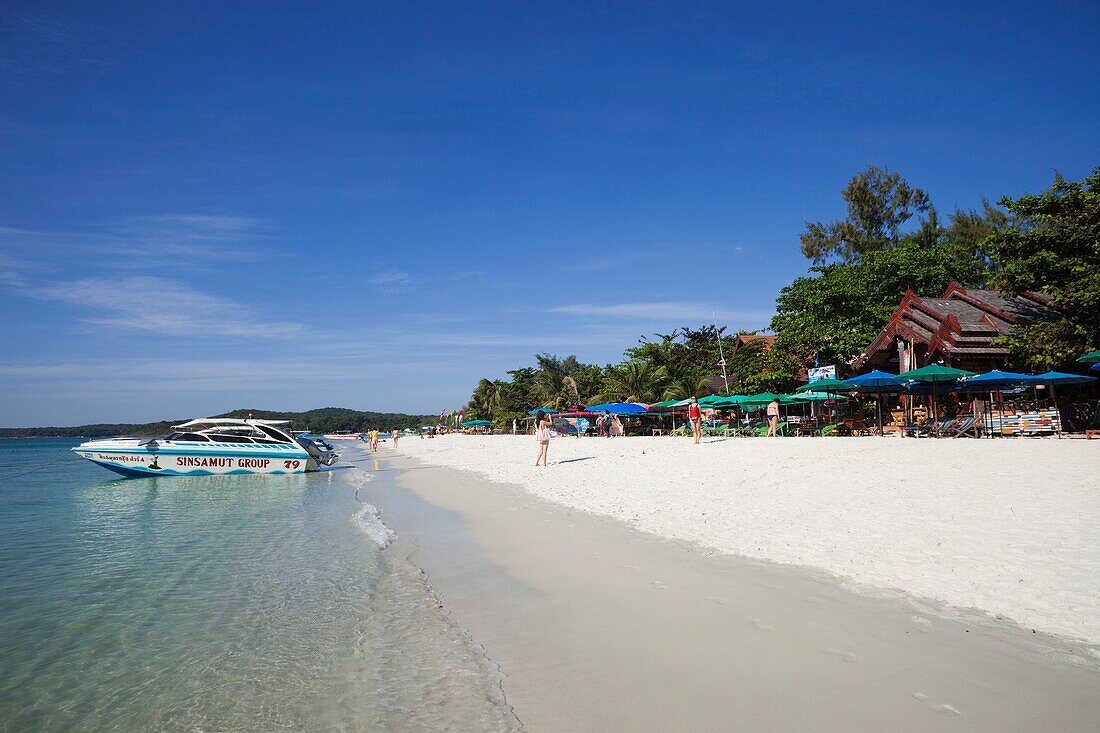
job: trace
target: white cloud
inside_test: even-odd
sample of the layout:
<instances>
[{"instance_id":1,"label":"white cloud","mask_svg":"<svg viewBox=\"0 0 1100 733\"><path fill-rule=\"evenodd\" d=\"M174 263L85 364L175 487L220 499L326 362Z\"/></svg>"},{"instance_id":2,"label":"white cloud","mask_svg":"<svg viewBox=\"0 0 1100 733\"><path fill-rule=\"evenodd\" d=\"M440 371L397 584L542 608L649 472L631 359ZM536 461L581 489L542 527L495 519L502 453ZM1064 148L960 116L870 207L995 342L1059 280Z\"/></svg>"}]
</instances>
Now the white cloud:
<instances>
[{"instance_id":1,"label":"white cloud","mask_svg":"<svg viewBox=\"0 0 1100 733\"><path fill-rule=\"evenodd\" d=\"M375 285L393 288L404 286L411 284L412 280L411 276L407 273L399 271L379 271L368 277L368 282Z\"/></svg>"},{"instance_id":2,"label":"white cloud","mask_svg":"<svg viewBox=\"0 0 1100 733\"><path fill-rule=\"evenodd\" d=\"M548 312L587 317L599 317L651 321L656 320L685 322L689 321L708 322L715 318L722 322L749 323L764 323L770 320L772 311L742 311L717 309L701 303L680 301L659 301L657 302L638 302L600 305L592 304L576 304L551 308Z\"/></svg>"},{"instance_id":3,"label":"white cloud","mask_svg":"<svg viewBox=\"0 0 1100 733\"><path fill-rule=\"evenodd\" d=\"M257 255L251 243L266 237L266 225L261 221L252 217L220 215L157 215L131 218L123 222L119 230L118 242L107 247L127 256L180 256L222 261L236 261L252 259Z\"/></svg>"},{"instance_id":4,"label":"white cloud","mask_svg":"<svg viewBox=\"0 0 1100 733\"><path fill-rule=\"evenodd\" d=\"M266 322L258 318L250 308L228 299L194 290L161 278L148 276L137 276L119 279L93 278L27 291L31 295L43 299L76 305L93 312L82 320L119 329L151 332L163 335L193 337L243 337L269 339L290 339L301 335L303 328L300 324L287 322Z\"/></svg>"}]
</instances>

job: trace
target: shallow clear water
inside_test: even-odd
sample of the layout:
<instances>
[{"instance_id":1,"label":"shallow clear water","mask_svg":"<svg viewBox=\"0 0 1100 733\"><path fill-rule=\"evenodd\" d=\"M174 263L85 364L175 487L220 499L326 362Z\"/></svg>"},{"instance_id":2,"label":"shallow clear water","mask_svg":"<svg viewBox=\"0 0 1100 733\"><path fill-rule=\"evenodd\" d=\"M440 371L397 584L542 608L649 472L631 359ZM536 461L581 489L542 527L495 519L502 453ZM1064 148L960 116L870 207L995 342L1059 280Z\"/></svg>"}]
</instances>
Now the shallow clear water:
<instances>
[{"instance_id":1,"label":"shallow clear water","mask_svg":"<svg viewBox=\"0 0 1100 733\"><path fill-rule=\"evenodd\" d=\"M355 489L371 476L358 468L295 476L241 476L115 480L102 469L66 455L74 440L0 440L0 730L130 731L513 730L520 728L499 692L500 675L469 640L450 623L399 542L381 549L391 537ZM26 476L9 477L45 465Z\"/></svg>"}]
</instances>

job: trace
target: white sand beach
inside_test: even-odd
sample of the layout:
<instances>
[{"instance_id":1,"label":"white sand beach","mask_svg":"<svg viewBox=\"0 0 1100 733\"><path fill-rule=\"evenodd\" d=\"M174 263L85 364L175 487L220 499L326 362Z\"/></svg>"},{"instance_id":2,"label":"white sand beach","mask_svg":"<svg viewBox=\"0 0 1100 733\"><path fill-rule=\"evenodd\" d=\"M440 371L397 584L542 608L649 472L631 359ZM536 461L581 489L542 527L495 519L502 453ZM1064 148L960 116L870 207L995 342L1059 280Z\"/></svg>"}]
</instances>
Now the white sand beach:
<instances>
[{"instance_id":1,"label":"white sand beach","mask_svg":"<svg viewBox=\"0 0 1100 733\"><path fill-rule=\"evenodd\" d=\"M709 439L698 447L680 438L557 438L550 443L550 467L534 468L535 443L532 437L452 435L429 440L403 439L398 450L427 463L461 469L493 481L520 485L531 494L568 507L620 520L657 536L687 541L719 552L821 569L847 580L862 592L900 591L956 607L977 609L1036 630L1100 643L1100 442L1075 440L912 440L869 438L763 439Z\"/></svg>"}]
</instances>

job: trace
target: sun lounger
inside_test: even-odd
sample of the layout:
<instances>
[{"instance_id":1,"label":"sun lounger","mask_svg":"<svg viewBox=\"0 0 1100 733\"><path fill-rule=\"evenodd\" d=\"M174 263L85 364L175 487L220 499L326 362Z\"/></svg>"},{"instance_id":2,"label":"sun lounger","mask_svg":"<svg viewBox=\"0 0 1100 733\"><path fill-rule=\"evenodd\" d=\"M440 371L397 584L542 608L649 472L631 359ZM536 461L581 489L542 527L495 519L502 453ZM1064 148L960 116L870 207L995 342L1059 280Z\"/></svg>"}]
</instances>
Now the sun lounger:
<instances>
[{"instance_id":1,"label":"sun lounger","mask_svg":"<svg viewBox=\"0 0 1100 733\"><path fill-rule=\"evenodd\" d=\"M982 427L977 417L968 417L958 421L956 425L952 427L948 433L943 433L944 436L953 438L964 437L980 437L980 432Z\"/></svg>"},{"instance_id":2,"label":"sun lounger","mask_svg":"<svg viewBox=\"0 0 1100 733\"><path fill-rule=\"evenodd\" d=\"M920 437L924 434L933 429L935 425L935 420L931 418L922 423L905 424L902 428L902 432L909 437Z\"/></svg>"}]
</instances>

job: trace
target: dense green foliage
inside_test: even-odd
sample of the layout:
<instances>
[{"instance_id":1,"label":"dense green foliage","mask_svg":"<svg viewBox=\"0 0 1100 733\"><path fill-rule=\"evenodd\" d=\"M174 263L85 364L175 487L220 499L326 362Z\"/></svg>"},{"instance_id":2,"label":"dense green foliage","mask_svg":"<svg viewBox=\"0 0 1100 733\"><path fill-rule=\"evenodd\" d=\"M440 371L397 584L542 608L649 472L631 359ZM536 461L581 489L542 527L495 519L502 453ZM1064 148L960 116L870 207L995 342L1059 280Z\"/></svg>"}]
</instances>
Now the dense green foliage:
<instances>
[{"instance_id":1,"label":"dense green foliage","mask_svg":"<svg viewBox=\"0 0 1100 733\"><path fill-rule=\"evenodd\" d=\"M934 214L928 194L918 188L911 187L899 173L869 165L866 170L854 176L841 194L846 204L847 217L833 222L807 222L806 229L801 236L801 248L804 255L819 264L834 256L846 262L858 261L865 252L880 250L898 241L901 235L901 226L915 214L932 211L934 223Z\"/></svg>"},{"instance_id":2,"label":"dense green foliage","mask_svg":"<svg viewBox=\"0 0 1100 733\"><path fill-rule=\"evenodd\" d=\"M947 243L938 243L928 246L911 239L888 249L864 253L860 262L849 264L837 263L812 267L810 276L799 278L780 292L771 328L777 335L775 346L777 354L785 355L791 364L804 366L816 361L821 364L844 364L859 355L882 329L908 288L919 294L940 294L953 279L965 287L981 285L987 273L986 264L968 247Z\"/></svg>"},{"instance_id":3,"label":"dense green foliage","mask_svg":"<svg viewBox=\"0 0 1100 733\"><path fill-rule=\"evenodd\" d=\"M1077 356L1100 345L1100 167L1081 182L1070 182L1058 175L1051 188L1041 194L1001 200L1001 204L1016 216L1019 222L991 235L986 243L992 257L1003 264L996 283L1007 293L1014 294L1030 290L1043 292L1052 297L1054 307L1066 317L1062 321L1038 322L1020 326L1006 342L1024 367L1040 370L1064 368L1073 363Z\"/></svg>"},{"instance_id":4,"label":"dense green foliage","mask_svg":"<svg viewBox=\"0 0 1100 733\"><path fill-rule=\"evenodd\" d=\"M252 410L252 416L257 419L280 420L291 420L292 429L317 433L344 431L362 431L372 427L384 430L411 428L418 427L428 421L435 421L436 417L389 413L365 412L342 408L327 407L303 412L284 412ZM190 418L142 424L99 424L68 427L18 428L0 428L0 437L105 437L121 435L162 435L171 431L171 425L183 423ZM239 409L215 417L248 418L250 409Z\"/></svg>"}]
</instances>

